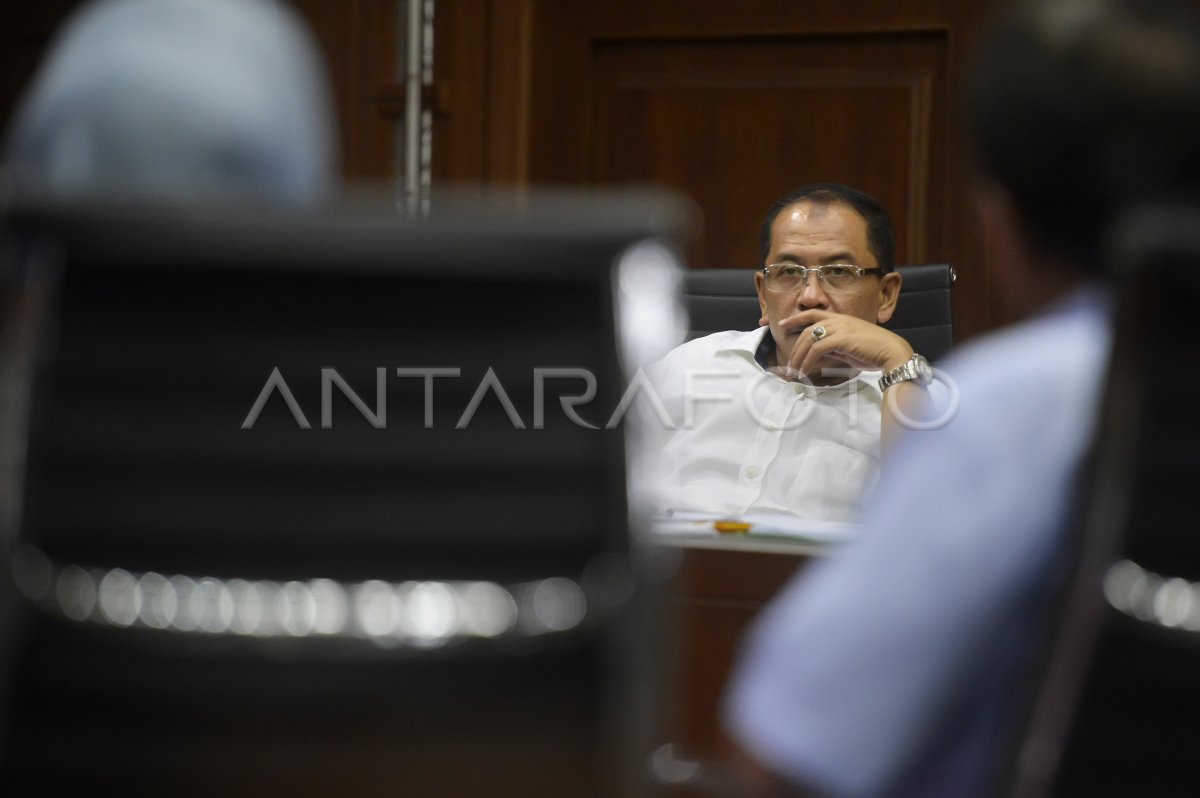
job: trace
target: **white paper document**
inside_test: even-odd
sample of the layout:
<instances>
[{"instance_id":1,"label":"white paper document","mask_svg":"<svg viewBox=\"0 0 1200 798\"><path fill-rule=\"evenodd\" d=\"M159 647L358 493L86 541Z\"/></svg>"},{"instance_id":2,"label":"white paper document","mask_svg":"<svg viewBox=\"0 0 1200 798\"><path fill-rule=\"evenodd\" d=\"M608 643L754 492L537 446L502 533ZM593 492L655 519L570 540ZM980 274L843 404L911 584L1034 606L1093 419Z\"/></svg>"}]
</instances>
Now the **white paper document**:
<instances>
[{"instance_id":1,"label":"white paper document","mask_svg":"<svg viewBox=\"0 0 1200 798\"><path fill-rule=\"evenodd\" d=\"M736 517L723 517L694 513L674 513L667 517L654 517L651 527L653 534L671 537L723 537L731 535L742 535L752 538L772 537L793 539L798 541L828 543L842 543L856 538L859 527L853 524L801 518L786 514L754 513Z\"/></svg>"}]
</instances>

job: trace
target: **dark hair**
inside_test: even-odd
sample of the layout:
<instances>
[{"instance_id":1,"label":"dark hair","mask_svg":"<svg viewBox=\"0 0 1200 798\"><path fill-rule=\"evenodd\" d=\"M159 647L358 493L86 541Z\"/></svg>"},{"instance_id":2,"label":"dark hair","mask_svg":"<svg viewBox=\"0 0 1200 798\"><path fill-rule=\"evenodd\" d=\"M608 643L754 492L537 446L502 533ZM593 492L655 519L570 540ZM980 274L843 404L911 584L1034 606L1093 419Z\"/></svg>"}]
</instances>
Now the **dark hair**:
<instances>
[{"instance_id":1,"label":"dark hair","mask_svg":"<svg viewBox=\"0 0 1200 798\"><path fill-rule=\"evenodd\" d=\"M760 265L764 267L770 253L772 228L778 215L788 207L799 202L807 201L822 205L841 204L853 209L864 219L867 229L867 245L884 273L893 272L895 264L895 242L890 218L883 206L874 198L862 192L842 184L834 183L815 183L803 186L778 199L772 206L765 217L760 234Z\"/></svg>"},{"instance_id":2,"label":"dark hair","mask_svg":"<svg viewBox=\"0 0 1200 798\"><path fill-rule=\"evenodd\" d=\"M1186 2L1170 0L1109 0L1089 3L1067 0L1022 2L999 19L983 41L967 85L967 114L979 169L1010 193L1032 244L1062 260L1066 266L1082 273L1101 269L1103 232L1123 205L1140 200L1192 199L1200 185L1200 15Z\"/></svg>"}]
</instances>

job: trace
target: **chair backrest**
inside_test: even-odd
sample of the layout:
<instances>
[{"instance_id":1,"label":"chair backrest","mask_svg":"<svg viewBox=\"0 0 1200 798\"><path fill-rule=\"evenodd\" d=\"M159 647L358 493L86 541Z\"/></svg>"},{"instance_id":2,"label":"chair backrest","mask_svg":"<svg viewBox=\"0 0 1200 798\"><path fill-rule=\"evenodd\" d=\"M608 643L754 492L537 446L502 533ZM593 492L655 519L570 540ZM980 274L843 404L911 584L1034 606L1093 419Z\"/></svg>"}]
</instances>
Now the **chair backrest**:
<instances>
[{"instance_id":1,"label":"chair backrest","mask_svg":"<svg viewBox=\"0 0 1200 798\"><path fill-rule=\"evenodd\" d=\"M402 224L388 208L293 215L217 209L179 211L97 206L13 208L7 221L26 240L36 240L54 277L51 308L36 363L16 582L28 604L28 635L2 643L18 650L0 764L0 783L33 793L192 794L450 794L623 795L628 699L632 606L641 592L629 557L623 428L604 426L626 386L616 334L615 270L632 244L673 229L670 206L573 208L515 214L479 211ZM559 395L581 395L590 380L596 398L574 409L590 429L560 410Z\"/></svg>"},{"instance_id":2,"label":"chair backrest","mask_svg":"<svg viewBox=\"0 0 1200 798\"><path fill-rule=\"evenodd\" d=\"M1200 737L1194 723L1200 712L1200 541L1191 497L1200 476L1192 396L1176 379L1181 364L1196 363L1200 350L1192 319L1200 296L1200 209L1146 208L1126 220L1112 239L1120 285L1113 353L1095 445L1080 490L1076 527L1067 542L1062 584L1045 614L1045 647L1028 689L1030 698L1006 762L1006 795L1189 795L1200 782Z\"/></svg>"},{"instance_id":3,"label":"chair backrest","mask_svg":"<svg viewBox=\"0 0 1200 798\"><path fill-rule=\"evenodd\" d=\"M951 290L955 277L953 268L947 263L896 267L904 277L901 295L894 316L885 326L907 339L914 349L933 361L949 353L953 344ZM685 274L686 295L685 299L690 318L690 336L695 337L725 330L749 330L755 328L760 315L752 271L745 269L690 269Z\"/></svg>"}]
</instances>

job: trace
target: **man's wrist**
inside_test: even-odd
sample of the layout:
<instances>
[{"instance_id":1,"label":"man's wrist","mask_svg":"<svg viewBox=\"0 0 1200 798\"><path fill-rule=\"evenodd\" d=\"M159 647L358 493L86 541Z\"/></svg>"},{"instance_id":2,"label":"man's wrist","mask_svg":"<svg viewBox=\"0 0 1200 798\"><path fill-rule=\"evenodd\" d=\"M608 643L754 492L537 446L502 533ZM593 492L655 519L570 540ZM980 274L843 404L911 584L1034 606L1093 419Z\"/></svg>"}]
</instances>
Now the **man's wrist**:
<instances>
[{"instance_id":1,"label":"man's wrist","mask_svg":"<svg viewBox=\"0 0 1200 798\"><path fill-rule=\"evenodd\" d=\"M886 374L902 366L913 358L916 353L910 348L905 350L899 351L886 358L888 359L877 369Z\"/></svg>"},{"instance_id":2,"label":"man's wrist","mask_svg":"<svg viewBox=\"0 0 1200 798\"><path fill-rule=\"evenodd\" d=\"M879 391L884 391L895 385L910 382L923 386L928 385L932 380L932 370L928 362L923 356L914 353L910 358L894 368L885 370L879 382Z\"/></svg>"}]
</instances>

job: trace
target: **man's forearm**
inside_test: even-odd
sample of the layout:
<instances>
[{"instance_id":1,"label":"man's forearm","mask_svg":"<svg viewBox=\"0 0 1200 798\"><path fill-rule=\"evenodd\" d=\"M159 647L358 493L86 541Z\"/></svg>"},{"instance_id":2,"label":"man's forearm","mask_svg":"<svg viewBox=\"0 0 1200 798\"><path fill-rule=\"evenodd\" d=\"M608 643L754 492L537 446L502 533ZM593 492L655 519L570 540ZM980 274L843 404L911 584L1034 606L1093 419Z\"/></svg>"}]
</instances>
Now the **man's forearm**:
<instances>
[{"instance_id":1,"label":"man's forearm","mask_svg":"<svg viewBox=\"0 0 1200 798\"><path fill-rule=\"evenodd\" d=\"M911 380L890 386L885 390L881 426L881 454L885 461L896 444L897 440L905 434L912 431L910 421L927 421L933 418L935 411L934 402L927 387Z\"/></svg>"}]
</instances>

